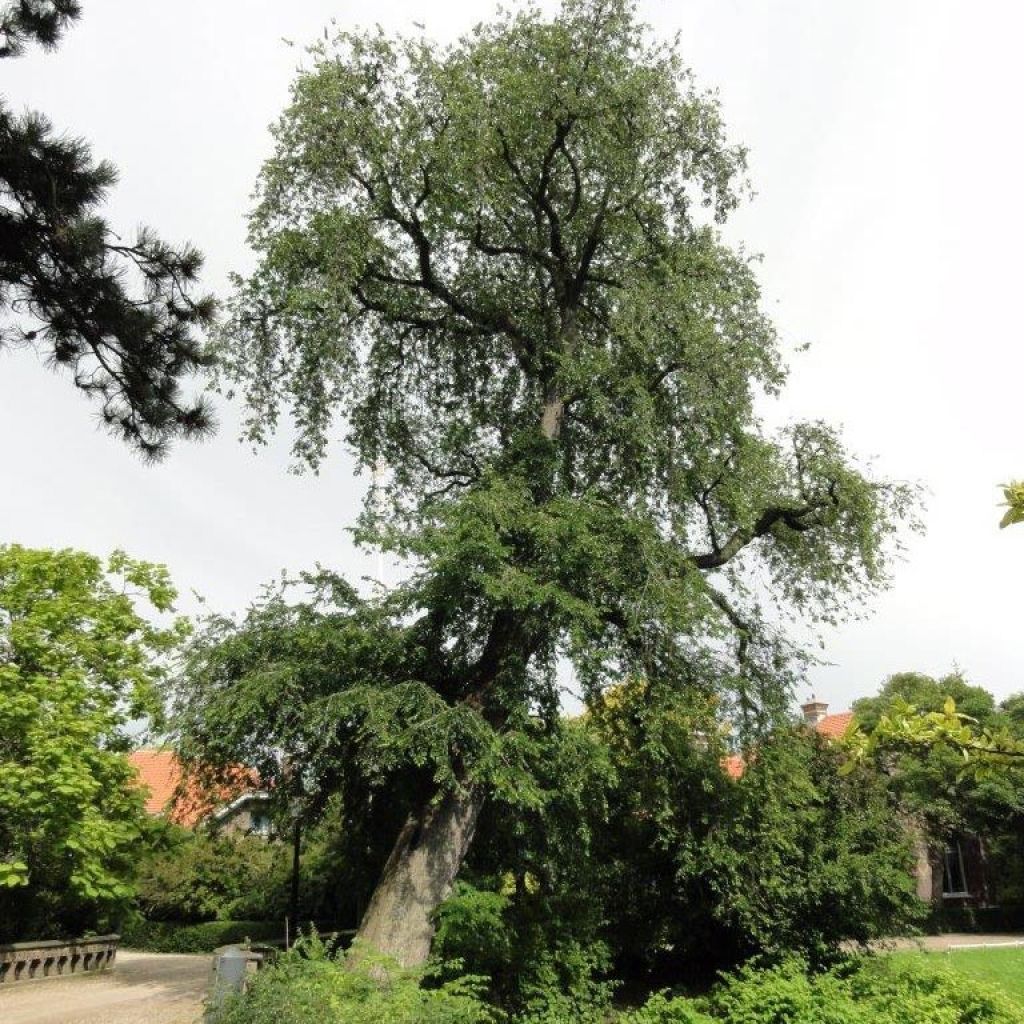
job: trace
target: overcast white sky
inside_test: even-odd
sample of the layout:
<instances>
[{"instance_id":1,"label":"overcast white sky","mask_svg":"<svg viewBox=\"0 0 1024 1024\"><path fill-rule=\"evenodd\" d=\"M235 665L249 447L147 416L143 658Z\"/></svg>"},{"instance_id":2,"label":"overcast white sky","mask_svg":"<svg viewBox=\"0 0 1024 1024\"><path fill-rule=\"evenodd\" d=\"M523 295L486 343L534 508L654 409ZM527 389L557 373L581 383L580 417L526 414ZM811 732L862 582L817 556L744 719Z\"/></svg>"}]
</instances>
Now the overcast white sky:
<instances>
[{"instance_id":1,"label":"overcast white sky","mask_svg":"<svg viewBox=\"0 0 1024 1024\"><path fill-rule=\"evenodd\" d=\"M662 35L681 31L685 54L703 86L718 88L734 138L749 145L756 198L732 222L730 237L765 255L761 276L769 308L789 346L811 342L810 352L795 356L782 418L820 417L843 424L850 445L892 476L922 481L930 490L926 538L914 541L890 593L875 603L872 617L827 636L827 665L813 671L809 685L836 708L875 689L888 673L911 668L938 674L956 664L1001 696L1023 688L1024 527L999 532L997 483L1024 472L1024 356L1019 308L1024 230L1024 142L1021 132L1023 6L1006 0L674 0L646 0L640 10ZM269 145L266 127L282 109L301 48L331 21L409 29L418 20L440 39L451 38L493 10L492 3L313 0L177 0L172 5L120 0L85 0L83 19L56 52L3 62L0 88L14 108L38 108L118 165L122 179L108 207L112 222L127 231L142 220L170 239L191 239L207 253L206 284L223 295L229 270L245 268L244 218L253 181ZM31 353L0 353L0 540L107 552L115 546L168 565L182 591L197 590L216 610L240 610L272 575L320 561L356 576L376 571L375 561L354 551L346 530L355 516L363 487L340 452L319 478L288 475L285 444L254 456L239 442L233 410L222 406L220 435L200 446L179 446L164 464L149 468L95 426L94 409L68 382L45 371Z\"/></svg>"}]
</instances>

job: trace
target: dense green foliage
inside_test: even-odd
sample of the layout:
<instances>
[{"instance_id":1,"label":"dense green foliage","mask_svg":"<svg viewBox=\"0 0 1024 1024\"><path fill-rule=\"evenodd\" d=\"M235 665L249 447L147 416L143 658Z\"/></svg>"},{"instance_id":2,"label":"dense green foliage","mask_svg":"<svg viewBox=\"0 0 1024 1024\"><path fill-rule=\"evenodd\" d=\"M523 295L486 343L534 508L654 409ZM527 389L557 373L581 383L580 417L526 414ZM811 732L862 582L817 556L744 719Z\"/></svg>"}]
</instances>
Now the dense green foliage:
<instances>
[{"instance_id":1,"label":"dense green foliage","mask_svg":"<svg viewBox=\"0 0 1024 1024\"><path fill-rule=\"evenodd\" d=\"M530 1006L532 977L543 974L548 996L596 1006L609 992L592 983L622 978L706 979L715 968L729 967L755 953L777 958L797 951L816 963L837 958L842 942L863 941L905 931L925 912L913 889L910 840L881 777L866 768L851 776L841 774L842 752L805 728L780 728L757 744L739 781L722 771L722 741L707 731L706 708L688 709L677 701L666 705L636 680L611 691L584 718L564 723L561 740L533 772L542 783L551 780L542 809L508 815L497 805L483 812L468 870L476 885L464 885L439 909L435 957L461 961L467 970L491 978L490 996L507 1011L520 1014Z\"/></svg>"},{"instance_id":2,"label":"dense green foliage","mask_svg":"<svg viewBox=\"0 0 1024 1024\"><path fill-rule=\"evenodd\" d=\"M992 787L1009 796L1006 786L1014 781L1010 775L980 783L962 772L963 756L945 743L885 750L882 756L893 787L907 810L925 819L931 832L941 838L965 829L982 830L992 816L992 799L1002 804ZM899 673L887 679L876 696L857 700L853 706L859 726L868 734L877 726L882 716L905 704L921 712L939 712L951 697L959 712L968 715L983 728L995 724L998 714L995 698L984 688L970 684L959 672L936 679L917 673Z\"/></svg>"},{"instance_id":3,"label":"dense green foliage","mask_svg":"<svg viewBox=\"0 0 1024 1024\"><path fill-rule=\"evenodd\" d=\"M148 921L200 922L218 919L282 918L290 861L290 851L283 845L258 836L186 830L169 824L158 839L153 840L140 859L135 883L137 908Z\"/></svg>"},{"instance_id":4,"label":"dense green foliage","mask_svg":"<svg viewBox=\"0 0 1024 1024\"><path fill-rule=\"evenodd\" d=\"M127 948L164 953L209 953L223 945L248 942L279 941L284 938L284 920L220 920L189 924L167 921L149 921L136 917L129 917L120 924L121 944Z\"/></svg>"},{"instance_id":5,"label":"dense green foliage","mask_svg":"<svg viewBox=\"0 0 1024 1024\"><path fill-rule=\"evenodd\" d=\"M985 688L968 683L959 672L937 679L916 673L901 673L888 678L876 697L862 699L853 704L861 732L851 740L862 761L866 753L888 780L888 785L909 820L917 822L933 847L940 849L962 832L984 836L988 852L988 868L995 885L992 896L1004 903L1024 903L1024 743L1024 722L1019 695L999 704Z\"/></svg>"},{"instance_id":6,"label":"dense green foliage","mask_svg":"<svg viewBox=\"0 0 1024 1024\"><path fill-rule=\"evenodd\" d=\"M68 370L76 387L99 401L103 421L147 457L158 457L173 438L200 436L213 425L207 402L185 398L180 387L189 375L209 365L210 358L197 333L213 321L213 299L192 294L203 259L192 246L173 247L143 228L131 243L122 240L97 211L117 180L116 170L107 162L94 163L87 144L55 130L45 116L35 112L16 114L0 100L0 344L34 348L56 367ZM52 48L81 10L74 0L15 0L0 7L0 59L19 56L30 42Z\"/></svg>"},{"instance_id":7,"label":"dense green foliage","mask_svg":"<svg viewBox=\"0 0 1024 1024\"><path fill-rule=\"evenodd\" d=\"M178 619L161 626L143 616L140 606L167 620L175 595L165 569L114 553L107 562L80 552L37 550L0 545L0 934L37 938L93 926L97 914L123 905L132 894L128 882L146 825L142 796L127 758L129 722L161 713L158 686L165 677L164 658L182 640L186 625Z\"/></svg>"},{"instance_id":8,"label":"dense green foliage","mask_svg":"<svg viewBox=\"0 0 1024 1024\"><path fill-rule=\"evenodd\" d=\"M276 130L276 154L264 165L249 226L257 267L238 287L220 344L228 382L245 396L251 439L264 441L286 413L295 419L297 462L317 467L338 424L360 468L386 467L360 521L359 539L408 559L413 573L388 595L362 602L339 587L291 615L317 647L284 643L264 607L237 629L216 627L184 676L186 744L196 758L237 757L240 750L299 749L316 793L345 773L372 787L388 771L405 771L412 810L424 822L439 790L454 790L471 818L487 794L527 806L541 800L527 748L558 716L558 660L567 658L588 701L627 672L692 695L718 694L748 730L769 725L784 706L802 654L774 625L795 612L815 621L836 619L885 585L899 529L914 509L913 489L871 478L849 457L835 431L817 422L769 432L754 410L757 399L778 394L786 373L748 258L725 245L717 230L745 193L743 150L729 143L715 99L697 90L676 49L653 41L627 0L568 0L551 19L532 7L501 15L446 48L421 38L345 33L313 49ZM255 658L266 636L272 658Z\"/></svg>"},{"instance_id":9,"label":"dense green foliage","mask_svg":"<svg viewBox=\"0 0 1024 1024\"><path fill-rule=\"evenodd\" d=\"M341 1020L349 1024L485 1024L496 1019L489 1007L479 999L477 983L467 977L438 986L422 987L419 974L400 971L389 963L385 975L383 962L372 958L346 963L346 955L330 956L319 940L306 940L299 949L282 956L272 968L260 972L246 997L231 1004L215 1016L216 1024L332 1024Z\"/></svg>"},{"instance_id":10,"label":"dense green foliage","mask_svg":"<svg viewBox=\"0 0 1024 1024\"><path fill-rule=\"evenodd\" d=\"M464 972L487 979L487 1000L517 1019L544 1021L600 1021L606 1014L617 983L610 979L611 947L603 931L599 904L580 893L547 893L529 876L517 893L512 879L506 879L505 892L478 890L463 882L438 911L433 956L441 977L454 980Z\"/></svg>"},{"instance_id":11,"label":"dense green foliage","mask_svg":"<svg viewBox=\"0 0 1024 1024\"><path fill-rule=\"evenodd\" d=\"M604 891L618 956L649 967L670 960L676 972L689 963L724 966L750 954L798 951L814 959L834 954L843 940L865 941L906 927L919 910L911 888L908 840L880 777L865 770L852 779L840 776L841 754L814 732L782 724L747 750L741 779L729 780L721 769L722 743L706 714L633 683L611 694L589 715L585 726L608 744L617 781L611 791L608 828L596 829L595 874Z\"/></svg>"},{"instance_id":12,"label":"dense green foliage","mask_svg":"<svg viewBox=\"0 0 1024 1024\"><path fill-rule=\"evenodd\" d=\"M1024 1008L995 986L973 979L936 958L880 957L842 962L827 973L809 973L805 965L794 959L768 969L745 968L724 978L708 995L696 999L657 993L638 1009L604 1017L620 1024L1023 1024ZM439 988L419 987L411 975L392 975L385 983L366 970L348 971L314 951L312 959L292 954L259 976L250 996L230 1007L217 1024L334 1024L339 1021L381 1021L410 1024L474 1022L495 1019L478 997L470 980ZM564 1008L542 1018L550 1024L571 1024L582 1019ZM510 1020L532 1020L531 1016L513 1016Z\"/></svg>"},{"instance_id":13,"label":"dense green foliage","mask_svg":"<svg viewBox=\"0 0 1024 1024\"><path fill-rule=\"evenodd\" d=\"M623 1024L830 1024L1019 1024L1024 1020L1024 1009L995 987L963 976L935 959L918 960L883 957L843 963L825 974L808 974L804 965L795 959L765 971L747 967L724 979L707 997L696 1000L668 998L657 994L641 1009L623 1016Z\"/></svg>"},{"instance_id":14,"label":"dense green foliage","mask_svg":"<svg viewBox=\"0 0 1024 1024\"><path fill-rule=\"evenodd\" d=\"M480 815L475 846L455 894L438 909L434 957L449 978L468 972L488 978L488 998L510 1014L599 1016L612 996L611 978L702 978L751 954L799 951L812 960L829 960L847 940L862 941L907 929L923 911L913 892L908 838L880 777L866 767L851 775L841 775L842 753L805 729L781 727L758 743L741 780L731 780L723 770L724 737L716 732L713 703L689 704L674 687L652 693L648 685L635 680L610 690L584 716L526 728L520 748L534 794L510 815L506 802L494 802ZM336 798L310 836L303 859L303 917L354 925L358 919L349 903L336 916L332 896L369 895L374 871L385 858L396 811L405 813L409 775L383 758L368 800L359 775L334 777L351 802ZM270 614L275 631L244 631L217 648L223 658L265 656L266 671L287 682L282 700L295 692L296 681L330 675L321 659L306 667L297 654L322 637L323 622L287 605ZM325 723L294 717L295 735L316 740ZM283 891L267 883L264 904L284 908ZM362 633L347 633L337 623L328 635L347 640L346 651ZM263 691L233 686L233 698L245 702ZM226 737L231 720L207 723L213 734ZM377 727L357 718L346 723L352 731ZM290 666L271 653L279 649L296 659ZM202 878L181 887L203 891Z\"/></svg>"},{"instance_id":15,"label":"dense green foliage","mask_svg":"<svg viewBox=\"0 0 1024 1024\"><path fill-rule=\"evenodd\" d=\"M279 922L291 914L292 842L278 835L270 838L228 831L188 830L164 823L153 828L147 846L138 859L134 884L136 894L135 907L148 922L195 923L216 920L273 920ZM335 802L325 809L320 821L302 830L297 921L337 929L353 928L358 921L360 895L364 900L369 887L363 868L365 834L357 828L351 828Z\"/></svg>"},{"instance_id":16,"label":"dense green foliage","mask_svg":"<svg viewBox=\"0 0 1024 1024\"><path fill-rule=\"evenodd\" d=\"M737 799L715 826L702 852L716 917L723 921L743 953L766 952L778 956L792 950L817 960L835 955L842 941L862 942L903 932L924 913L915 891L910 838L882 779L866 769L852 777L839 775L843 755L825 739L800 727L792 734L781 729L759 744L736 788Z\"/></svg>"}]
</instances>

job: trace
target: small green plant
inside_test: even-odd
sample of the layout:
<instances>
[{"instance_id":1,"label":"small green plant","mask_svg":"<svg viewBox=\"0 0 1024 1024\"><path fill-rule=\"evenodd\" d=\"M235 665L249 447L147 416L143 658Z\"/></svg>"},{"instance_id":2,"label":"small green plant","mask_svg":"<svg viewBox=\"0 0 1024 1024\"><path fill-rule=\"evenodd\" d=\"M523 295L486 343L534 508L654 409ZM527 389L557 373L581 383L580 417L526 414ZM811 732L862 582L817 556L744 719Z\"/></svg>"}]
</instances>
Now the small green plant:
<instances>
[{"instance_id":1,"label":"small green plant","mask_svg":"<svg viewBox=\"0 0 1024 1024\"><path fill-rule=\"evenodd\" d=\"M655 995L641 1008L624 1015L619 1024L1024 1024L1024 1010L999 990L961 975L942 962L886 957L870 957L846 961L827 972L814 974L802 960L792 959L763 970L749 965L726 977L708 996L700 999L671 998L663 992Z\"/></svg>"},{"instance_id":2,"label":"small green plant","mask_svg":"<svg viewBox=\"0 0 1024 1024\"><path fill-rule=\"evenodd\" d=\"M713 1024L713 1020L695 1006L694 1001L683 998L673 998L666 992L659 992L651 996L643 1006L623 1016L619 1024Z\"/></svg>"},{"instance_id":3,"label":"small green plant","mask_svg":"<svg viewBox=\"0 0 1024 1024\"><path fill-rule=\"evenodd\" d=\"M333 954L316 935L303 939L273 965L260 972L246 995L231 1000L215 1018L217 1024L347 1024L491 1024L497 1019L493 1010L482 1000L482 980L468 975L430 987L422 986L422 973L400 969L394 962L359 949L347 954Z\"/></svg>"}]
</instances>

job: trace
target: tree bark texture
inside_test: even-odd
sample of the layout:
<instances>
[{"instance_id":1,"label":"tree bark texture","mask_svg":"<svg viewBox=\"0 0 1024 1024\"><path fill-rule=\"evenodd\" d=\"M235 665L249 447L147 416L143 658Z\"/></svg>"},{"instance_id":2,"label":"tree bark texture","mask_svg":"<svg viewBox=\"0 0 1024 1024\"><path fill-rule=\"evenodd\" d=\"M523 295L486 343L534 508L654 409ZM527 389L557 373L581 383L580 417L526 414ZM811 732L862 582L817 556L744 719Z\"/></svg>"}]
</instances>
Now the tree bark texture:
<instances>
[{"instance_id":1,"label":"tree bark texture","mask_svg":"<svg viewBox=\"0 0 1024 1024\"><path fill-rule=\"evenodd\" d=\"M421 965L428 957L434 930L432 915L437 906L446 898L470 846L484 798L480 787L468 787L446 794L438 804L431 803L408 819L400 832L370 901L356 937L363 946L391 957L406 968Z\"/></svg>"},{"instance_id":2,"label":"tree bark texture","mask_svg":"<svg viewBox=\"0 0 1024 1024\"><path fill-rule=\"evenodd\" d=\"M356 935L356 941L364 947L386 955L406 967L418 966L428 959L434 929L432 914L447 896L469 850L484 797L482 787L466 787L458 791L446 794L440 802L429 804L406 821L389 856ZM566 406L554 387L548 387L544 397L540 425L543 436L550 441L558 439ZM497 628L490 638L499 652L507 639Z\"/></svg>"}]
</instances>

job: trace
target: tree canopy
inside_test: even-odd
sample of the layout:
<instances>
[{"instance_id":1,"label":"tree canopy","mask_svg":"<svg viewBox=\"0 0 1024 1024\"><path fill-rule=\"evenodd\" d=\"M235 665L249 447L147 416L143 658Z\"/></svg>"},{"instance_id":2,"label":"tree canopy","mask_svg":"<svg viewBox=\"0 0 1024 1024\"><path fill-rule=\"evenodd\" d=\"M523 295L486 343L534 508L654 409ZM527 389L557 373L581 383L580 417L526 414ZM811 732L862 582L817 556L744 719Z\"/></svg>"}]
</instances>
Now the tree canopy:
<instances>
[{"instance_id":1,"label":"tree canopy","mask_svg":"<svg viewBox=\"0 0 1024 1024\"><path fill-rule=\"evenodd\" d=\"M95 910L126 901L132 862L144 824L143 796L127 758L129 724L162 712L158 686L165 673L164 656L184 637L183 620L155 626L137 606L146 603L154 615L170 613L175 594L164 569L115 553L106 562L81 552L38 550L0 545L0 923L0 930L93 926Z\"/></svg>"},{"instance_id":2,"label":"tree canopy","mask_svg":"<svg viewBox=\"0 0 1024 1024\"><path fill-rule=\"evenodd\" d=\"M938 679L914 672L897 673L886 680L877 696L855 702L856 726L843 740L848 755L843 771L853 771L867 761L887 777L889 788L903 814L936 853L968 833L983 838L986 861L986 885L992 885L995 898L1010 905L1019 902L1024 889L1024 828L1024 722L1021 711L1024 695L1016 694L999 703L985 688L969 683L958 670Z\"/></svg>"},{"instance_id":3,"label":"tree canopy","mask_svg":"<svg viewBox=\"0 0 1024 1024\"><path fill-rule=\"evenodd\" d=\"M220 345L226 375L248 404L248 436L262 442L286 413L294 419L296 461L316 469L338 427L361 468L387 466L359 524L359 539L407 558L412 577L387 598L417 659L374 681L380 700L415 699L439 735L474 732L474 746L453 742L444 754L452 769L435 778L452 800L426 804L405 839L447 827L457 848L468 844L479 803L507 761L489 755L557 711L559 659L570 662L585 700L627 674L715 699L749 729L770 721L785 704L803 652L776 623L790 613L830 622L885 585L901 523L913 515L914 489L873 478L849 457L834 429L815 421L770 433L757 415L760 401L777 396L786 376L774 329L763 313L751 259L725 245L717 229L745 193L743 150L728 141L717 102L696 87L675 46L655 42L625 0L568 0L551 19L532 7L499 16L445 49L424 38L348 33L314 47L276 130L277 150L262 170L249 229L259 264L237 287ZM417 747L405 732L406 757Z\"/></svg>"},{"instance_id":4,"label":"tree canopy","mask_svg":"<svg viewBox=\"0 0 1024 1024\"><path fill-rule=\"evenodd\" d=\"M0 101L0 346L30 347L40 352L52 366L69 371L76 387L99 402L102 421L148 458L160 457L173 439L201 436L212 428L211 410L204 398L185 396L182 386L189 376L209 366L210 355L200 336L213 321L213 298L194 294L203 257L192 245L172 246L144 227L130 241L120 237L98 211L118 177L111 163L94 161L86 142L59 133L44 115L32 111L18 116ZM17 57L33 42L50 49L80 13L80 5L70 0L19 0L0 9L0 59Z\"/></svg>"}]
</instances>

